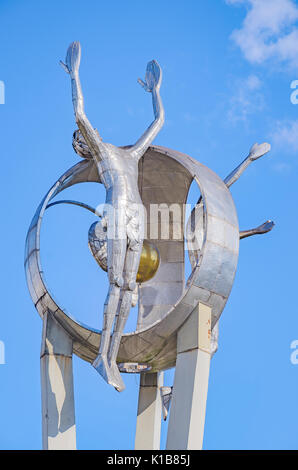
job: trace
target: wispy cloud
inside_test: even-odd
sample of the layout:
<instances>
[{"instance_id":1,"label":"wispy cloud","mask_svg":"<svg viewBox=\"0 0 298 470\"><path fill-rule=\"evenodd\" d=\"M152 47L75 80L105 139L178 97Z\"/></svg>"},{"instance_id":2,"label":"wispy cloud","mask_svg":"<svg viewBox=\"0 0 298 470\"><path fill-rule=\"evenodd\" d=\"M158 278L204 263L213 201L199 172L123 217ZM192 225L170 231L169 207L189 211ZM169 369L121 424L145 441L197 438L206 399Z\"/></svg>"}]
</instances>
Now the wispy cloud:
<instances>
[{"instance_id":1,"label":"wispy cloud","mask_svg":"<svg viewBox=\"0 0 298 470\"><path fill-rule=\"evenodd\" d=\"M298 153L298 118L297 120L277 121L274 127L275 127L271 135L272 142L278 149L282 148L285 153Z\"/></svg>"},{"instance_id":2,"label":"wispy cloud","mask_svg":"<svg viewBox=\"0 0 298 470\"><path fill-rule=\"evenodd\" d=\"M283 162L279 162L277 163L276 163L272 166L273 170L277 172L278 173L287 173L291 170L292 166L287 163Z\"/></svg>"},{"instance_id":3,"label":"wispy cloud","mask_svg":"<svg viewBox=\"0 0 298 470\"><path fill-rule=\"evenodd\" d=\"M246 79L237 81L234 85L234 93L229 100L228 106L227 117L230 122L236 123L240 121L244 122L248 120L249 116L254 114L264 109L265 103L263 95L261 91L262 86L262 82L257 75L251 74Z\"/></svg>"},{"instance_id":4,"label":"wispy cloud","mask_svg":"<svg viewBox=\"0 0 298 470\"><path fill-rule=\"evenodd\" d=\"M198 117L195 115L189 112L184 112L183 115L183 119L188 122L196 122L198 121Z\"/></svg>"},{"instance_id":5,"label":"wispy cloud","mask_svg":"<svg viewBox=\"0 0 298 470\"><path fill-rule=\"evenodd\" d=\"M298 66L298 29L297 25L298 15L298 8L293 0L225 0L228 5L245 5L249 7L241 28L233 31L231 37L240 48L246 58L250 63L261 64L271 59L281 63L285 64L291 68Z\"/></svg>"}]
</instances>

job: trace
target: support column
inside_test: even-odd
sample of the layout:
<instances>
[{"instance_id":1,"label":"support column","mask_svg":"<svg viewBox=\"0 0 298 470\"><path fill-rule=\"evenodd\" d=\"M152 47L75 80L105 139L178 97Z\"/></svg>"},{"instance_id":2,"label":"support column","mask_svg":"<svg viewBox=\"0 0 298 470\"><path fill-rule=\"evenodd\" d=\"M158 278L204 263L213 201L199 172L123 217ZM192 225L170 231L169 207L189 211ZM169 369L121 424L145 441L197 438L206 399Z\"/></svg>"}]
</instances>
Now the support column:
<instances>
[{"instance_id":1,"label":"support column","mask_svg":"<svg viewBox=\"0 0 298 470\"><path fill-rule=\"evenodd\" d=\"M141 373L140 382L137 419L135 443L135 450L160 450L161 414L161 395L160 388L163 384L163 372L157 373Z\"/></svg>"},{"instance_id":2,"label":"support column","mask_svg":"<svg viewBox=\"0 0 298 470\"><path fill-rule=\"evenodd\" d=\"M42 438L44 450L69 450L76 449L76 432L75 421L74 398L72 359L73 348L71 339L60 325L56 321L50 312L44 314L41 353L41 380L42 402Z\"/></svg>"},{"instance_id":3,"label":"support column","mask_svg":"<svg viewBox=\"0 0 298 470\"><path fill-rule=\"evenodd\" d=\"M211 320L211 308L200 303L177 333L177 357L171 410L169 422L166 448L169 450L202 450L209 376L210 358Z\"/></svg>"}]
</instances>

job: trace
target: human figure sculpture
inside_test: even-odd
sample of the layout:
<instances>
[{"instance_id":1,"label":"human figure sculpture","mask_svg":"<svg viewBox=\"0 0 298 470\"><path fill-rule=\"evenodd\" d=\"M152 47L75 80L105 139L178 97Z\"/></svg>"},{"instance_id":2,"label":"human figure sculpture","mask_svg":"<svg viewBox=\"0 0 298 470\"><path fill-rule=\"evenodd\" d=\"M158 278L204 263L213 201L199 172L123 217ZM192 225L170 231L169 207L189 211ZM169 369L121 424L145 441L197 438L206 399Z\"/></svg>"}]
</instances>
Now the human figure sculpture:
<instances>
[{"instance_id":1,"label":"human figure sculpture","mask_svg":"<svg viewBox=\"0 0 298 470\"><path fill-rule=\"evenodd\" d=\"M90 123L84 111L84 101L79 76L81 49L79 42L73 42L68 49L66 57L66 63L61 63L66 72L70 74L72 90L72 98L76 122L78 126L80 135L75 136L74 147L78 154L86 158L91 154L106 190L106 199L101 222L103 229L107 231L107 257L109 288L104 307L104 313L102 333L98 356L93 363L94 368L98 371L108 384L114 386L117 391L122 391L125 387L116 360L124 327L129 314L136 285L136 278L143 244L144 224L143 207L138 187L138 162L162 127L164 122L164 111L160 95L160 89L162 78L162 70L155 60L148 63L146 71L145 81L138 80L145 90L151 93L155 118L151 125L133 146L122 148L103 142L98 132Z\"/></svg>"}]
</instances>

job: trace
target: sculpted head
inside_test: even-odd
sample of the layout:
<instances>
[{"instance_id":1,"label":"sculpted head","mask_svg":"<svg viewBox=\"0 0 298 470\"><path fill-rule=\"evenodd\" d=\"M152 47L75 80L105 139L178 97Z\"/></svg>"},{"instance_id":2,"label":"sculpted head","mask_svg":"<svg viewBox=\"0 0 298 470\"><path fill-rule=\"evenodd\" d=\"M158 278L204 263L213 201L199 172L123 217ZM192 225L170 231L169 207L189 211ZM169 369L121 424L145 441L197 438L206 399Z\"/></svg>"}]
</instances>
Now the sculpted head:
<instances>
[{"instance_id":1,"label":"sculpted head","mask_svg":"<svg viewBox=\"0 0 298 470\"><path fill-rule=\"evenodd\" d=\"M72 145L76 153L81 157L85 159L92 159L92 155L86 142L80 130L78 129L74 131L73 136ZM97 130L96 131L99 139L102 140Z\"/></svg>"}]
</instances>

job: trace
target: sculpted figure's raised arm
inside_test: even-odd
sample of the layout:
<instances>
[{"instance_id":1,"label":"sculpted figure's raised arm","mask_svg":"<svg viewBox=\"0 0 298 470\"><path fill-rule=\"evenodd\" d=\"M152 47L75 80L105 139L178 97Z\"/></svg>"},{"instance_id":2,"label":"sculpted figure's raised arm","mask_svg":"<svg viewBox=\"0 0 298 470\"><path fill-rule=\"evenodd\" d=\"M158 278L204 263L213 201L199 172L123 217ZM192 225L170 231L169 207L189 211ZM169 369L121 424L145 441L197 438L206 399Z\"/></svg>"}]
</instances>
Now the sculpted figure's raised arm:
<instances>
[{"instance_id":1,"label":"sculpted figure's raised arm","mask_svg":"<svg viewBox=\"0 0 298 470\"><path fill-rule=\"evenodd\" d=\"M148 92L152 93L152 101L155 119L149 127L141 137L135 144L132 148L132 151L136 153L139 158L145 153L147 149L161 129L164 123L164 110L161 99L160 94L160 88L162 80L162 72L160 67L156 61L152 59L152 61L148 63L146 71L145 82L139 78L138 81L143 88Z\"/></svg>"},{"instance_id":2,"label":"sculpted figure's raised arm","mask_svg":"<svg viewBox=\"0 0 298 470\"><path fill-rule=\"evenodd\" d=\"M81 47L79 42L73 42L69 47L67 52L65 65L61 60L60 63L68 74L69 73L71 79L72 93L72 98L76 122L83 136L85 141L88 146L93 158L97 161L101 161L101 153L104 149L104 144L102 143L98 133L93 127L86 116L84 109L84 100L79 75L79 71L81 56Z\"/></svg>"}]
</instances>

